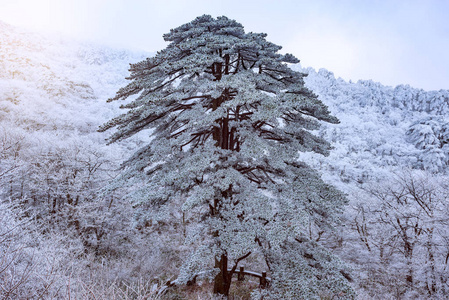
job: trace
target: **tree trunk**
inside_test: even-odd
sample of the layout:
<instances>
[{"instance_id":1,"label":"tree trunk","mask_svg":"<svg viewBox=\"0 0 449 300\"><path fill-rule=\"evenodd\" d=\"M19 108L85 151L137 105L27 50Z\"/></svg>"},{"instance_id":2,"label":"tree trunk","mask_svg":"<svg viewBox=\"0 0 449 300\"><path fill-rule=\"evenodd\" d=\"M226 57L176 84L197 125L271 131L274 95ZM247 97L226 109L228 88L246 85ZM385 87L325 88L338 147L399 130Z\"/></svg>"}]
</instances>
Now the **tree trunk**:
<instances>
[{"instance_id":1,"label":"tree trunk","mask_svg":"<svg viewBox=\"0 0 449 300\"><path fill-rule=\"evenodd\" d=\"M426 244L428 255L429 273L431 273L427 276L429 277L428 282L428 289L429 295L433 295L436 293L437 289L436 278L435 259L432 244L433 246L433 234L434 228L429 228L428 231L428 238Z\"/></svg>"},{"instance_id":2,"label":"tree trunk","mask_svg":"<svg viewBox=\"0 0 449 300\"><path fill-rule=\"evenodd\" d=\"M219 273L215 276L214 283L214 293L223 296L228 297L230 288L233 271L228 272L228 258L226 254L222 254L220 258L215 257L215 267L219 269ZM233 141L230 142L229 113L229 109L226 117L222 118L216 120L216 126L214 126L212 139L216 142L216 147L223 149L234 149L229 147L232 146ZM223 74L229 74L229 69L230 57L227 53L225 56L225 67L223 71L223 63L214 63L212 66L212 72L215 77L215 81L221 80ZM226 88L221 96L213 100L212 105L212 110L215 111L224 102L230 99L229 90ZM212 216L216 214L218 210L218 204L219 200L215 198L213 208L211 205L211 214ZM232 184L227 191L222 192L222 196L225 198L231 197L232 191ZM222 57L222 51L220 48L219 53L220 57ZM213 236L218 236L218 230Z\"/></svg>"},{"instance_id":3,"label":"tree trunk","mask_svg":"<svg viewBox=\"0 0 449 300\"><path fill-rule=\"evenodd\" d=\"M414 286L413 269L413 248L412 244L407 241L404 245L405 255L405 256L407 263L408 273L406 276L406 280L407 284L409 287L413 287Z\"/></svg>"},{"instance_id":4,"label":"tree trunk","mask_svg":"<svg viewBox=\"0 0 449 300\"><path fill-rule=\"evenodd\" d=\"M215 267L220 269L220 272L215 276L214 283L214 294L218 294L227 297L229 296L229 292L231 283L231 278L232 274L229 274L229 273L227 269L228 265L228 259L226 255L222 254L220 259L215 258Z\"/></svg>"}]
</instances>

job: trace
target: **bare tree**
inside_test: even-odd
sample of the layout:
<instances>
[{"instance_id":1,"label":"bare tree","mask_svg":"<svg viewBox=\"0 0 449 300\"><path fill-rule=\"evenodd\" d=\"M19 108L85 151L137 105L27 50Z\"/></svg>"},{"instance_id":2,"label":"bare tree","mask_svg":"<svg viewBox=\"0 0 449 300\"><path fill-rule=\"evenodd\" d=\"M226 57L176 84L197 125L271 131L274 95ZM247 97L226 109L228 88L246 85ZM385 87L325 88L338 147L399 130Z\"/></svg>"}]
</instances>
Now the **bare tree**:
<instances>
[{"instance_id":1,"label":"bare tree","mask_svg":"<svg viewBox=\"0 0 449 300\"><path fill-rule=\"evenodd\" d=\"M401 280L402 289L398 295L408 292L426 293L430 296L443 295L447 290L447 267L449 255L448 242L449 238L448 221L449 204L446 199L449 191L446 178L436 176L426 172L406 170L384 181L365 188L367 194L363 204L358 205L352 223L360 242L369 253L377 258L377 267L385 273L392 274ZM383 283L389 285L388 281Z\"/></svg>"}]
</instances>

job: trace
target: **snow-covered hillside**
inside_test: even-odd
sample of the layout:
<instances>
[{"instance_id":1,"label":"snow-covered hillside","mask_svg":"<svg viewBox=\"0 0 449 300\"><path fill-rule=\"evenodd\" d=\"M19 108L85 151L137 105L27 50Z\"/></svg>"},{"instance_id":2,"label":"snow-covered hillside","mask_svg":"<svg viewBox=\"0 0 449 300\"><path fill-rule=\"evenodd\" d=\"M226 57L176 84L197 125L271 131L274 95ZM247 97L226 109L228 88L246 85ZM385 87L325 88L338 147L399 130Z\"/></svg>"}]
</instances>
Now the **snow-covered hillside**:
<instances>
[{"instance_id":1,"label":"snow-covered hillside","mask_svg":"<svg viewBox=\"0 0 449 300\"><path fill-rule=\"evenodd\" d=\"M79 43L58 37L48 37L24 31L4 23L0 21L0 135L2 139L2 163L0 167L0 174L6 172L3 177L12 176L8 169L16 169L25 163L18 163L19 153L13 154L11 145L20 144L20 157L29 162L37 155L49 156L68 149L83 149L82 153L101 153L101 158L119 163L127 146L122 144L107 147L104 141L107 135L97 132L98 127L107 120L118 114L118 104L107 105L106 100L125 84L129 63L138 61L150 54L113 49L86 43Z\"/></svg>"},{"instance_id":2,"label":"snow-covered hillside","mask_svg":"<svg viewBox=\"0 0 449 300\"><path fill-rule=\"evenodd\" d=\"M137 53L124 50L118 50L91 44L75 42L56 37L50 38L20 30L4 23L0 22L0 119L2 123L9 122L20 128L32 133L38 131L52 131L64 134L95 132L97 127L117 113L117 107L113 105L106 105L106 99L114 95L117 89L124 84L129 64L143 59L148 53Z\"/></svg>"},{"instance_id":3,"label":"snow-covered hillside","mask_svg":"<svg viewBox=\"0 0 449 300\"><path fill-rule=\"evenodd\" d=\"M449 91L445 90L435 91L426 91L413 88L407 85L400 85L394 88L377 83L370 80L361 80L356 83L348 82L334 76L332 72L322 69L317 72L313 69L303 69L299 66L293 66L298 70L309 74L306 80L306 85L316 93L325 104L329 106L332 113L339 118L341 124L323 124L320 134L330 141L334 148L329 157L325 158L315 155L311 158L308 154L304 154L305 159L311 159L316 166L320 166L323 172L340 176L344 182L352 181L363 182L369 177L378 177L393 169L406 167L411 168L425 169L434 172L445 172L449 157L449 149L447 145L449 138L449 120L448 116L449 108Z\"/></svg>"}]
</instances>

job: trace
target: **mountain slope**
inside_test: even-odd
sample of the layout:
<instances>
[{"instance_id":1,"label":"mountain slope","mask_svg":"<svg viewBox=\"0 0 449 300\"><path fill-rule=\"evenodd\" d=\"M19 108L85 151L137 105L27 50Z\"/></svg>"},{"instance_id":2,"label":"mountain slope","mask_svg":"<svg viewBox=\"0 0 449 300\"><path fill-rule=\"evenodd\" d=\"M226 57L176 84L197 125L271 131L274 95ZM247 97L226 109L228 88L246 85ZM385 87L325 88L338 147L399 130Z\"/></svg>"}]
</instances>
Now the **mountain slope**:
<instances>
[{"instance_id":1,"label":"mountain slope","mask_svg":"<svg viewBox=\"0 0 449 300\"><path fill-rule=\"evenodd\" d=\"M16 114L9 114L5 117L5 112L20 111L24 121L38 124L31 125L30 129L42 129L50 123L47 117L67 122L76 121L85 121L85 126L96 125L110 118L114 113L110 110L117 109L110 105L104 105L107 98L113 96L118 88L124 84L127 71L128 64L140 60L149 54L145 53L134 53L122 50L115 50L95 45L77 43L61 39L50 39L39 35L21 31L0 21L0 83L2 120L8 119L19 118ZM24 113L37 115L25 117Z\"/></svg>"},{"instance_id":2,"label":"mountain slope","mask_svg":"<svg viewBox=\"0 0 449 300\"><path fill-rule=\"evenodd\" d=\"M336 125L324 124L319 133L332 143L334 149L329 157L325 158L314 155L312 160L318 165L325 164L325 169L335 175L339 174L343 181L356 181L361 182L370 177L377 177L389 172L396 168L413 168L424 169L434 172L445 172L449 156L449 148L447 147L449 118L446 117L449 111L449 91L445 90L427 92L407 86L402 85L392 88L369 80L361 81L354 83L335 78L331 72L322 69L317 72L311 68L303 70L299 66L295 66L299 70L310 74L306 79L307 86L313 90L339 119L341 123Z\"/></svg>"}]
</instances>

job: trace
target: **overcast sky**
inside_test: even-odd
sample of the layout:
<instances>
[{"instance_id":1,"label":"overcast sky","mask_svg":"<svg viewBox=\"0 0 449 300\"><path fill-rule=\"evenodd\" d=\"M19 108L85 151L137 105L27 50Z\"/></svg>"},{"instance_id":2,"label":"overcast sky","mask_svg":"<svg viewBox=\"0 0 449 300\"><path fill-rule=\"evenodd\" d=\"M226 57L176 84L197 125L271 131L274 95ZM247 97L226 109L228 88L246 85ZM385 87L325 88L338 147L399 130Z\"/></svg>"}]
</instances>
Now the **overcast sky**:
<instances>
[{"instance_id":1,"label":"overcast sky","mask_svg":"<svg viewBox=\"0 0 449 300\"><path fill-rule=\"evenodd\" d=\"M171 0L0 0L0 20L15 25L40 31L55 31L79 39L94 40L101 43L124 48L156 51L166 47L162 35L171 29L190 21L201 14L209 14L215 17L225 15L242 23L247 31L268 33L267 39L283 47L282 52L292 53L301 60L302 66L327 69L346 80L371 79L387 85L407 84L428 90L449 89L449 0L308 0L248 0L191 0L187 1Z\"/></svg>"}]
</instances>

